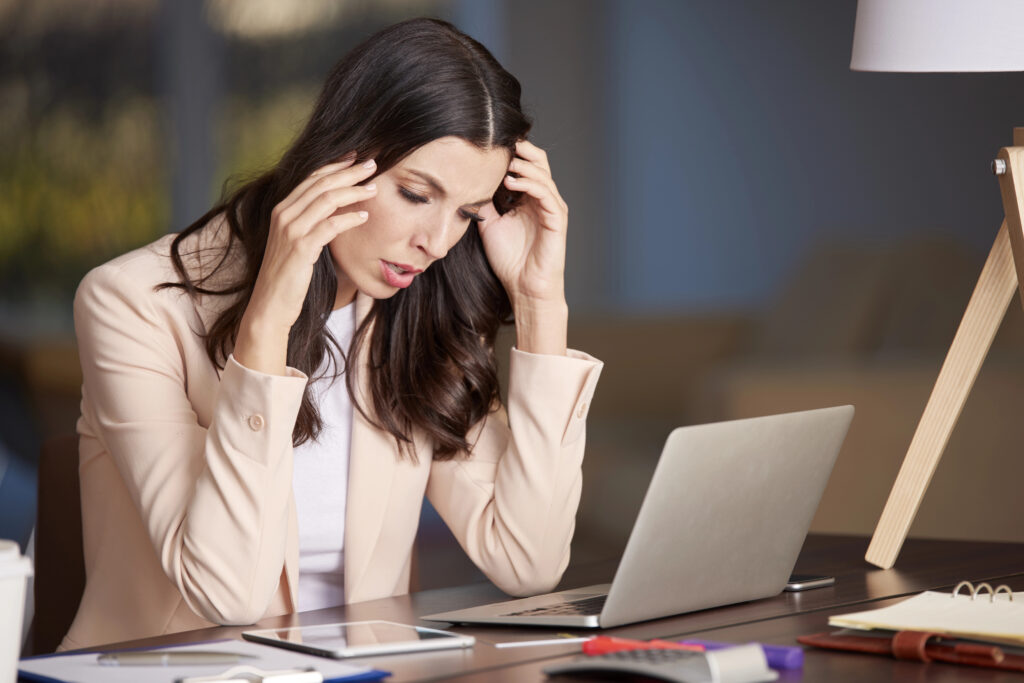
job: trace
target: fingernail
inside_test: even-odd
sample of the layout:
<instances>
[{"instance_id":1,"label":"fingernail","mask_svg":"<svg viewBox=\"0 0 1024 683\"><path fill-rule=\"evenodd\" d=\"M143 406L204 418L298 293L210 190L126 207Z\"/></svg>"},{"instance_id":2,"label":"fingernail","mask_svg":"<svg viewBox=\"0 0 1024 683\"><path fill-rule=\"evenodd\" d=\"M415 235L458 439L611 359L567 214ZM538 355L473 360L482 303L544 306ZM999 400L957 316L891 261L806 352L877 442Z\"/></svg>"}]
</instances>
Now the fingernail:
<instances>
[{"instance_id":1,"label":"fingernail","mask_svg":"<svg viewBox=\"0 0 1024 683\"><path fill-rule=\"evenodd\" d=\"M366 211L359 211L358 214L361 218L365 220L368 216L368 212Z\"/></svg>"},{"instance_id":2,"label":"fingernail","mask_svg":"<svg viewBox=\"0 0 1024 683\"><path fill-rule=\"evenodd\" d=\"M518 181L518 178L515 177L511 175L507 175L506 177L506 181L514 183Z\"/></svg>"},{"instance_id":3,"label":"fingernail","mask_svg":"<svg viewBox=\"0 0 1024 683\"><path fill-rule=\"evenodd\" d=\"M375 160L371 159L363 163L363 167L368 168L373 168L376 164Z\"/></svg>"},{"instance_id":4,"label":"fingernail","mask_svg":"<svg viewBox=\"0 0 1024 683\"><path fill-rule=\"evenodd\" d=\"M372 183L365 185L364 188L367 192L372 192L376 191L377 187L376 183Z\"/></svg>"}]
</instances>

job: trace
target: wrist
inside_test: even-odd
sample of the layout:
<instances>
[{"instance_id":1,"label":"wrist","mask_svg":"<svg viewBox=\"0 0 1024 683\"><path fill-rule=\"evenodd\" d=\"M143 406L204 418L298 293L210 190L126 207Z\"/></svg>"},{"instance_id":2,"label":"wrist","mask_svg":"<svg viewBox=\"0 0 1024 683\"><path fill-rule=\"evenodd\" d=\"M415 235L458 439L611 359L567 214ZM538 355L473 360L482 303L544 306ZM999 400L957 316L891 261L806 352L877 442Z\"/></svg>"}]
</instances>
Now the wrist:
<instances>
[{"instance_id":1,"label":"wrist","mask_svg":"<svg viewBox=\"0 0 1024 683\"><path fill-rule=\"evenodd\" d=\"M516 347L522 351L539 354L566 355L567 344L568 306L563 297L560 301L542 300L517 300L513 305L516 333Z\"/></svg>"},{"instance_id":2,"label":"wrist","mask_svg":"<svg viewBox=\"0 0 1024 683\"><path fill-rule=\"evenodd\" d=\"M240 365L252 370L269 374L286 375L288 339L290 329L283 329L278 325L270 324L257 318L251 318L247 315L243 315L233 351L235 359Z\"/></svg>"},{"instance_id":3,"label":"wrist","mask_svg":"<svg viewBox=\"0 0 1024 683\"><path fill-rule=\"evenodd\" d=\"M567 304L564 293L564 289L560 289L556 294L549 296L541 296L510 292L509 297L514 312L519 313L520 311L529 312L559 314L567 315Z\"/></svg>"}]
</instances>

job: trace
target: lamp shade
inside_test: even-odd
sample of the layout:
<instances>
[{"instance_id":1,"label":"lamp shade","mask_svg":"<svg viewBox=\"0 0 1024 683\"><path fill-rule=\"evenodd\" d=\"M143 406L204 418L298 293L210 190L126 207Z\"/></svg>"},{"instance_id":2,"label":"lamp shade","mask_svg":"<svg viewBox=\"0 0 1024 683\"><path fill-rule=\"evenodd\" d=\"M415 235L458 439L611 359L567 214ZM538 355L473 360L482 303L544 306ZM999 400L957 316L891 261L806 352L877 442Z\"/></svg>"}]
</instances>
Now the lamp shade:
<instances>
[{"instance_id":1,"label":"lamp shade","mask_svg":"<svg viewBox=\"0 0 1024 683\"><path fill-rule=\"evenodd\" d=\"M1024 0L858 0L851 64L851 69L861 71L929 72L973 72L1024 71Z\"/></svg>"}]
</instances>

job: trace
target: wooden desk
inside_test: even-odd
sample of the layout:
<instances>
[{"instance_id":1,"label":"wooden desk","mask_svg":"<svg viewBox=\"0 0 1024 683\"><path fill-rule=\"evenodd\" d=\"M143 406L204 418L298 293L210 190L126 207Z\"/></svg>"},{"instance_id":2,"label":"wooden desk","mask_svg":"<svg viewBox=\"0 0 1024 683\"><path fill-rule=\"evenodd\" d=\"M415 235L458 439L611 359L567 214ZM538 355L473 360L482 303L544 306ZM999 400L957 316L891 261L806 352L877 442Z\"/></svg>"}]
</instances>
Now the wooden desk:
<instances>
[{"instance_id":1,"label":"wooden desk","mask_svg":"<svg viewBox=\"0 0 1024 683\"><path fill-rule=\"evenodd\" d=\"M739 643L753 640L795 646L795 636L827 629L828 615L882 605L897 597L929 589L950 588L961 580L1000 582L1024 591L1024 544L909 539L894 570L879 570L862 560L868 541L867 537L809 535L795 569L799 572L836 575L836 586L800 593L787 593L771 598L610 629L602 633L631 638L696 636ZM543 666L578 653L578 644L499 649L492 646L497 642L551 637L556 630L461 626L452 629L477 636L478 644L471 650L365 658L360 661L394 673L387 681L544 681ZM373 619L433 625L419 620L418 615L475 605L505 598L493 585L483 583L431 591L260 621L257 627L263 628ZM882 680L973 680L998 681L1010 675L939 664L924 665L870 656L807 650L805 670L786 674L781 680L877 681ZM211 628L120 644L116 647L154 646L235 637L252 626ZM562 586L569 587L610 580L614 562L571 568Z\"/></svg>"}]
</instances>

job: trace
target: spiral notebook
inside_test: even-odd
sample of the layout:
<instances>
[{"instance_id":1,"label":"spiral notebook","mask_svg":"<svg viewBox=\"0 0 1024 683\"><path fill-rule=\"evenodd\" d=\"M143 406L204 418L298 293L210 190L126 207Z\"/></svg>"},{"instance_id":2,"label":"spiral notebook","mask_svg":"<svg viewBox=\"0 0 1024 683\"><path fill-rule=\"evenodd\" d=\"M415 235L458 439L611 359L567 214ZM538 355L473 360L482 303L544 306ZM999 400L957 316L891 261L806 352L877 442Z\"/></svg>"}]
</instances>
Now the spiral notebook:
<instances>
[{"instance_id":1,"label":"spiral notebook","mask_svg":"<svg viewBox=\"0 0 1024 683\"><path fill-rule=\"evenodd\" d=\"M861 630L873 629L922 631L947 635L953 637L1024 646L1024 592L1012 592L1005 584L994 587L987 583L974 585L964 580L950 593L927 591L888 607L830 617L828 625Z\"/></svg>"}]
</instances>

